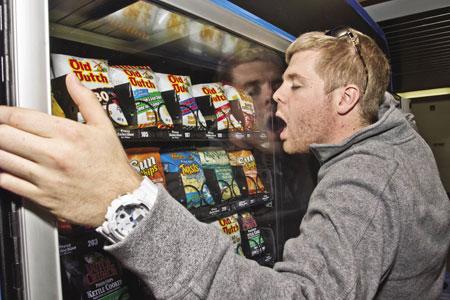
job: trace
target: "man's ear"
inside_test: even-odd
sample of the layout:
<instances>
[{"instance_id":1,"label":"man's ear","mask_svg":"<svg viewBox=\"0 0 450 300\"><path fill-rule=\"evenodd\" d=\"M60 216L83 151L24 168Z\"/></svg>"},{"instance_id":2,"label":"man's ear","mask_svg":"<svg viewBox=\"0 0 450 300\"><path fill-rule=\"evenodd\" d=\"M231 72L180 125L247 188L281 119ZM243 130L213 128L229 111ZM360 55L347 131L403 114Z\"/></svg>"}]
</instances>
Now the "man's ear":
<instances>
[{"instance_id":1,"label":"man's ear","mask_svg":"<svg viewBox=\"0 0 450 300\"><path fill-rule=\"evenodd\" d=\"M339 90L341 90L339 94L339 99L337 102L337 110L338 114L343 115L347 114L353 110L359 101L361 94L360 95L360 90L357 86L352 84L347 84L349 85L346 85Z\"/></svg>"}]
</instances>

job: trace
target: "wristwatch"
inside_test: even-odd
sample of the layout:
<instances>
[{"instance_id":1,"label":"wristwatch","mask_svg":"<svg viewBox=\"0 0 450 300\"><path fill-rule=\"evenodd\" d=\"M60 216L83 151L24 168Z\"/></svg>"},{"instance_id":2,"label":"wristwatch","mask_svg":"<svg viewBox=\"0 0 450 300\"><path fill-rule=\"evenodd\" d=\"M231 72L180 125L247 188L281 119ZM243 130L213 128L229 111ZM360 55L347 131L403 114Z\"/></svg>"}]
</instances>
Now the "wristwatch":
<instances>
[{"instance_id":1,"label":"wristwatch","mask_svg":"<svg viewBox=\"0 0 450 300\"><path fill-rule=\"evenodd\" d=\"M104 223L95 230L100 233L112 243L116 243L121 241L127 237L138 224L151 210L156 200L158 190L156 185L152 181L145 176L139 187L135 190L133 192L122 195L112 201L107 211Z\"/></svg>"}]
</instances>

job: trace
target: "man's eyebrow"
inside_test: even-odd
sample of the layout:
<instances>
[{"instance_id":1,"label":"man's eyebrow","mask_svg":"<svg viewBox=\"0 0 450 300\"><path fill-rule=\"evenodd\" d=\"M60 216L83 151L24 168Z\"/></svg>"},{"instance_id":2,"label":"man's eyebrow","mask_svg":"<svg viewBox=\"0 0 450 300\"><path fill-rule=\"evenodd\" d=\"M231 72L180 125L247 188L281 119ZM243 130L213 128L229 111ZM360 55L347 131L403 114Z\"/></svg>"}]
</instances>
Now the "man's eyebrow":
<instances>
[{"instance_id":1,"label":"man's eyebrow","mask_svg":"<svg viewBox=\"0 0 450 300\"><path fill-rule=\"evenodd\" d=\"M244 85L245 87L258 85L260 82L260 80L251 80L253 81L246 82Z\"/></svg>"},{"instance_id":2,"label":"man's eyebrow","mask_svg":"<svg viewBox=\"0 0 450 300\"><path fill-rule=\"evenodd\" d=\"M306 78L297 73L287 73L289 74L284 74L284 76L282 76L286 79L293 80L298 80L305 81L306 79Z\"/></svg>"}]
</instances>

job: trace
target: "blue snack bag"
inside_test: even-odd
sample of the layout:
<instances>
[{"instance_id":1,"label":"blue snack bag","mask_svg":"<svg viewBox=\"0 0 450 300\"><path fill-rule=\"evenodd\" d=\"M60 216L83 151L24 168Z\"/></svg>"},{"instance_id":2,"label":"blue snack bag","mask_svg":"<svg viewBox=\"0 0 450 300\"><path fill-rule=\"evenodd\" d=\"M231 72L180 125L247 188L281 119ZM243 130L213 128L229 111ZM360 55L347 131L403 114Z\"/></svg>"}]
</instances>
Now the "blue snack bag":
<instances>
[{"instance_id":1,"label":"blue snack bag","mask_svg":"<svg viewBox=\"0 0 450 300\"><path fill-rule=\"evenodd\" d=\"M181 151L183 152L161 153L161 159L166 177L167 187L172 196L189 209L214 204L214 200L206 183L206 179L203 171L198 153L194 151ZM180 185L182 185L182 190Z\"/></svg>"}]
</instances>

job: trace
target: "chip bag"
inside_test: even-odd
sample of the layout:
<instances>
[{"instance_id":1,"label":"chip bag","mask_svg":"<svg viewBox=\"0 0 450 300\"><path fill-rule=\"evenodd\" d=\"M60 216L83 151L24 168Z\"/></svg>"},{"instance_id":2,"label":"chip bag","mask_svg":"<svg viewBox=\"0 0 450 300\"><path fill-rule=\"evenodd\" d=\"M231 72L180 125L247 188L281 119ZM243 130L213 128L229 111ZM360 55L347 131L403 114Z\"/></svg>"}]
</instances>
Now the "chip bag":
<instances>
[{"instance_id":1,"label":"chip bag","mask_svg":"<svg viewBox=\"0 0 450 300\"><path fill-rule=\"evenodd\" d=\"M230 103L232 112L233 114L243 127L245 131L251 131L255 130L255 109L253 99L242 90L237 89L229 85L224 85L224 93L226 97Z\"/></svg>"},{"instance_id":2,"label":"chip bag","mask_svg":"<svg viewBox=\"0 0 450 300\"><path fill-rule=\"evenodd\" d=\"M100 237L94 232L75 236L59 234L59 252L61 264L61 276L63 289L62 290L64 298L69 300L76 299L94 299L98 300L117 299L130 299L130 294L127 282L122 269L117 260L102 249L103 243Z\"/></svg>"},{"instance_id":3,"label":"chip bag","mask_svg":"<svg viewBox=\"0 0 450 300\"><path fill-rule=\"evenodd\" d=\"M243 256L244 254L242 249L240 228L238 220L238 216L239 215L236 214L226 217L214 222L213 224L218 227L226 234L230 237L232 241L235 246L235 253Z\"/></svg>"},{"instance_id":4,"label":"chip bag","mask_svg":"<svg viewBox=\"0 0 450 300\"><path fill-rule=\"evenodd\" d=\"M110 66L109 73L111 79L117 90L127 89L129 95L134 101L137 112L137 125L141 128L147 127L168 128L173 127L172 119L167 109L161 94L156 85L156 76L150 68L145 66L141 67L133 66Z\"/></svg>"},{"instance_id":5,"label":"chip bag","mask_svg":"<svg viewBox=\"0 0 450 300\"><path fill-rule=\"evenodd\" d=\"M173 117L174 124L175 123L181 124L184 129L206 129L206 122L202 113L197 106L197 102L190 92L191 84L190 76L175 75L171 74L155 73L157 80L157 85L167 106L170 113Z\"/></svg>"},{"instance_id":6,"label":"chip bag","mask_svg":"<svg viewBox=\"0 0 450 300\"><path fill-rule=\"evenodd\" d=\"M243 127L236 119L233 115L231 111L231 107L229 102L224 94L223 86L219 83L209 83L205 84L198 84L192 86L192 94L197 100L203 113L203 108L211 113L212 108L214 113L217 124L217 130L239 131L243 131Z\"/></svg>"},{"instance_id":7,"label":"chip bag","mask_svg":"<svg viewBox=\"0 0 450 300\"><path fill-rule=\"evenodd\" d=\"M219 200L229 200L233 198L239 197L241 194L238 186L233 177L232 171L227 154L224 150L212 150L208 151L199 151L200 160L206 175L207 170L214 172L215 181L218 183L220 196Z\"/></svg>"},{"instance_id":8,"label":"chip bag","mask_svg":"<svg viewBox=\"0 0 450 300\"><path fill-rule=\"evenodd\" d=\"M163 167L161 161L160 155L157 148L152 148L130 148L126 149L126 151L130 164L137 172L143 176L146 176L155 183L160 183L165 185L165 180Z\"/></svg>"},{"instance_id":9,"label":"chip bag","mask_svg":"<svg viewBox=\"0 0 450 300\"><path fill-rule=\"evenodd\" d=\"M164 169L167 187L172 196L188 208L188 209L215 204L214 200L206 183L206 179L203 171L198 153L194 151L185 151L183 152L179 152L165 153L161 154L161 159Z\"/></svg>"},{"instance_id":10,"label":"chip bag","mask_svg":"<svg viewBox=\"0 0 450 300\"><path fill-rule=\"evenodd\" d=\"M238 220L241 227L242 247L246 257L250 258L254 258L263 254L266 250L266 246L260 230L258 226L254 217L248 212L244 212L239 215Z\"/></svg>"},{"instance_id":11,"label":"chip bag","mask_svg":"<svg viewBox=\"0 0 450 300\"><path fill-rule=\"evenodd\" d=\"M65 82L65 75L73 72L84 86L92 90L105 110L106 110L114 124L118 126L128 126L127 118L124 114L121 108L121 102L116 93L110 80L108 73L109 66L107 60L99 59L84 58L60 54L51 54L54 77L51 82L52 88L52 94L57 104L53 103L52 108L57 109L52 112L56 115L61 115L60 108L66 117L76 120L80 122L85 122L77 107L72 100L67 90Z\"/></svg>"},{"instance_id":12,"label":"chip bag","mask_svg":"<svg viewBox=\"0 0 450 300\"><path fill-rule=\"evenodd\" d=\"M246 179L246 186L244 187L241 186L241 190L246 190L249 195L253 195L264 192L264 186L258 174L255 158L250 150L241 150L237 151L231 151L227 153L230 161L230 165L235 168L242 169L239 172L243 173Z\"/></svg>"}]
</instances>

